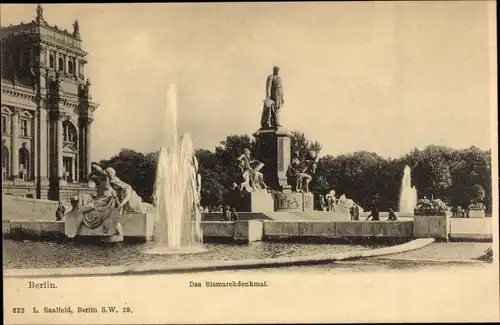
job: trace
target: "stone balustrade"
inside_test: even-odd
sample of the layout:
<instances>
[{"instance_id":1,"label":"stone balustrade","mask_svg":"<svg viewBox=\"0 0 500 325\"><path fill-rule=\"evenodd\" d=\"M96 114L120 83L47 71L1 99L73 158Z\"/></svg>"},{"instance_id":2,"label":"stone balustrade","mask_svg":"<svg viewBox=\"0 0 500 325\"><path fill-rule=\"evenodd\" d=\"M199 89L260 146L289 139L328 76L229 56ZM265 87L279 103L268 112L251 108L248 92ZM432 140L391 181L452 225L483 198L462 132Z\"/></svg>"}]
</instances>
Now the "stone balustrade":
<instances>
[{"instance_id":1,"label":"stone balustrade","mask_svg":"<svg viewBox=\"0 0 500 325\"><path fill-rule=\"evenodd\" d=\"M13 220L13 219L26 220L54 220L56 211L59 203L56 201L33 199L4 195L2 197L2 219L6 221L6 218Z\"/></svg>"},{"instance_id":2,"label":"stone balustrade","mask_svg":"<svg viewBox=\"0 0 500 325\"><path fill-rule=\"evenodd\" d=\"M203 221L201 225L205 242L222 240L250 242L277 238L281 239L290 238L320 237L327 238L360 238L371 239L376 238L395 239L432 238L440 240L447 240L451 237L450 230L466 239L474 235L491 238L492 226L485 223L486 219L465 219L459 224L454 225L455 220L450 220L445 216L416 216L414 220L382 221L337 221L303 220L279 221L265 220L211 221ZM21 231L36 236L43 236L48 233L59 233L64 234L64 221L38 221L2 220L2 233L6 235ZM136 215L128 215L121 221L125 238L130 237L142 238L147 241L152 239L154 227L154 215L138 214ZM471 227L464 224L469 221L477 223L474 229L466 230ZM99 232L91 232L79 235L98 236Z\"/></svg>"}]
</instances>

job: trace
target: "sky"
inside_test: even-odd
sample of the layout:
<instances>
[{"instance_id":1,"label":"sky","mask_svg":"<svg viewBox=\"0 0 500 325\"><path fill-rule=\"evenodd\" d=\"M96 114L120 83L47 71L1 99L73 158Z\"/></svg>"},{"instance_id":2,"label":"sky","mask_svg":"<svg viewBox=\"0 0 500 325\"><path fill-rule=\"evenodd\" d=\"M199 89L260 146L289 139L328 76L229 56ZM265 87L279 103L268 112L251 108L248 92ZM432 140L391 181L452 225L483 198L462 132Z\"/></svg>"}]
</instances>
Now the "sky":
<instances>
[{"instance_id":1,"label":"sky","mask_svg":"<svg viewBox=\"0 0 500 325\"><path fill-rule=\"evenodd\" d=\"M460 149L474 145L484 149L491 148L492 139L496 139L495 108L496 70L496 36L492 28L491 1L411 2L264 3L86 4L43 5L45 21L71 31L73 20L79 19L82 46L89 54L85 74L92 81L91 92L94 101L100 104L92 128L92 160L114 156L122 147L144 152L156 151L162 145L168 84L176 84L179 132L190 132L195 147L212 149L229 134L251 134L259 128L266 80L274 65L278 65L283 83L285 105L281 112L282 124L289 129L304 132L308 138L319 141L323 146L322 154L334 155L365 150L387 157L400 156L415 147L422 148L429 144L442 145ZM22 5L1 5L1 26L31 21L36 16L36 4Z\"/></svg>"}]
</instances>

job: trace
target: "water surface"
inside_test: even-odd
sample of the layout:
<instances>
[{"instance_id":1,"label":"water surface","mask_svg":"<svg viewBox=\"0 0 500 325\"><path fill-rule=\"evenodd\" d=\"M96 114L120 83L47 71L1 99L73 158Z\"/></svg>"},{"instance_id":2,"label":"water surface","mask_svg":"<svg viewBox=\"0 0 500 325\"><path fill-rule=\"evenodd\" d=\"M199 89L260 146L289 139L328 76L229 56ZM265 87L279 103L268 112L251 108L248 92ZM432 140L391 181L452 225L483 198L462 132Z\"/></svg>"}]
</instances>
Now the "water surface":
<instances>
[{"instance_id":1,"label":"water surface","mask_svg":"<svg viewBox=\"0 0 500 325\"><path fill-rule=\"evenodd\" d=\"M126 265L144 262L163 262L171 264L177 264L200 261L213 260L219 260L223 261L230 260L255 259L304 256L318 254L332 254L371 248L375 246L366 246L359 244L324 244L312 243L308 244L283 242L257 242L246 244L204 244L208 252L191 255L157 255L145 254L146 250L152 247L154 243L134 244L123 243L89 244L73 242L39 242L27 240L19 240L3 239L3 268L42 268L77 267L109 266Z\"/></svg>"}]
</instances>

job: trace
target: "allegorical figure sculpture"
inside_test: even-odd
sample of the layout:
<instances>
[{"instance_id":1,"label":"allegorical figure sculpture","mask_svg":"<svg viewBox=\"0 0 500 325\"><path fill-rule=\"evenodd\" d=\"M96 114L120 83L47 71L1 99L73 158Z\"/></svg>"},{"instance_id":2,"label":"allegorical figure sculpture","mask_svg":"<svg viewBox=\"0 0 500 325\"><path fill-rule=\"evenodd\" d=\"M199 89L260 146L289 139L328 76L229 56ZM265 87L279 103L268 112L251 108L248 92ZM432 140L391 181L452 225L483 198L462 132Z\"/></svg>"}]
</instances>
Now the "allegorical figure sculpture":
<instances>
[{"instance_id":1,"label":"allegorical figure sculpture","mask_svg":"<svg viewBox=\"0 0 500 325\"><path fill-rule=\"evenodd\" d=\"M273 69L273 74L268 77L266 83L266 97L261 118L261 128L268 128L277 127L281 126L279 118L279 111L284 104L283 87L281 79L279 75L279 67L275 66Z\"/></svg>"},{"instance_id":2,"label":"allegorical figure sculpture","mask_svg":"<svg viewBox=\"0 0 500 325\"><path fill-rule=\"evenodd\" d=\"M296 157L292 160L288 170L288 176L293 178L295 186L295 191L298 193L305 192L309 192L309 184L312 179L312 175L315 173L318 160L318 158L315 152L309 152L309 159L301 161Z\"/></svg>"},{"instance_id":3,"label":"allegorical figure sculpture","mask_svg":"<svg viewBox=\"0 0 500 325\"><path fill-rule=\"evenodd\" d=\"M237 158L238 165L240 169L241 176L243 180L240 184L240 190L246 189L248 192L265 190L268 188L264 181L263 175L260 171L264 165L263 163L257 160L251 159L251 154L249 149L245 148L242 155Z\"/></svg>"},{"instance_id":4,"label":"allegorical figure sculpture","mask_svg":"<svg viewBox=\"0 0 500 325\"><path fill-rule=\"evenodd\" d=\"M108 168L104 170L97 164L93 164L89 179L93 181L97 186L98 190L96 195L84 194L78 194L71 199L72 209L71 214L76 213L76 217L65 219L71 224L66 226L66 235L70 238L75 237L79 232L82 225L90 229L95 229L103 225L108 235L122 234L118 216L124 213L146 213L151 205L144 203L131 186L122 181L116 176L116 171L112 168Z\"/></svg>"},{"instance_id":5,"label":"allegorical figure sculpture","mask_svg":"<svg viewBox=\"0 0 500 325\"><path fill-rule=\"evenodd\" d=\"M36 14L36 19L38 22L43 21L44 21L43 10L42 6L39 3L37 6L36 12L37 16Z\"/></svg>"},{"instance_id":6,"label":"allegorical figure sculpture","mask_svg":"<svg viewBox=\"0 0 500 325\"><path fill-rule=\"evenodd\" d=\"M80 35L79 23L78 20L75 20L73 24L73 36L77 37L81 36Z\"/></svg>"}]
</instances>

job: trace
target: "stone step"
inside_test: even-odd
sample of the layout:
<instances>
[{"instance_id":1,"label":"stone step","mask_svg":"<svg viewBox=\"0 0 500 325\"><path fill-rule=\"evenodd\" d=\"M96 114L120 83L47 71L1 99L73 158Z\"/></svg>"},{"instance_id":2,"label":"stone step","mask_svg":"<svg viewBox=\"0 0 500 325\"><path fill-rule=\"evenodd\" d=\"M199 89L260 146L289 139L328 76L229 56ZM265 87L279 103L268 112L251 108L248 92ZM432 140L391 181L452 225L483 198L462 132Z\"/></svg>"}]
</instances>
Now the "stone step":
<instances>
[{"instance_id":1,"label":"stone step","mask_svg":"<svg viewBox=\"0 0 500 325\"><path fill-rule=\"evenodd\" d=\"M303 212L294 212L292 213L301 219L306 220L313 220L311 221L317 220L340 221L351 221L350 213L343 211L305 211Z\"/></svg>"},{"instance_id":2,"label":"stone step","mask_svg":"<svg viewBox=\"0 0 500 325\"><path fill-rule=\"evenodd\" d=\"M274 221L292 221L301 220L301 218L293 213L284 211L280 211L276 212L266 212L266 216L270 219Z\"/></svg>"},{"instance_id":3,"label":"stone step","mask_svg":"<svg viewBox=\"0 0 500 325\"><path fill-rule=\"evenodd\" d=\"M238 212L238 220L269 220L270 218L263 213L245 212ZM203 213L202 216L202 221L219 221L224 220L224 217L221 212L212 212L208 213Z\"/></svg>"}]
</instances>

